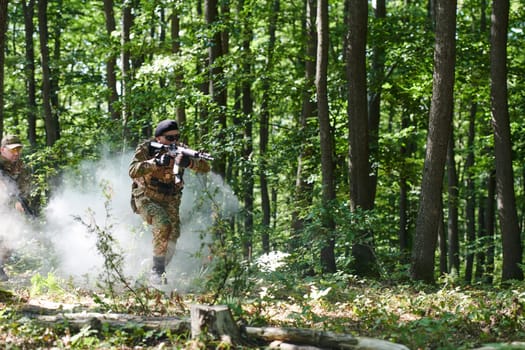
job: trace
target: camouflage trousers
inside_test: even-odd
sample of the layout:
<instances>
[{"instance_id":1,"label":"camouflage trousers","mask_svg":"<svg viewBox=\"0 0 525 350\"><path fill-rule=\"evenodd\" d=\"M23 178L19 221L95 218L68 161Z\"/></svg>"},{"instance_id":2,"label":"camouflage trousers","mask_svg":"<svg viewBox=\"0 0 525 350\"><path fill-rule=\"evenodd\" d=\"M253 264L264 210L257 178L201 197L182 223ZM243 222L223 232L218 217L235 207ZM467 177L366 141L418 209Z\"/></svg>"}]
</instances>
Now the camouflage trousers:
<instances>
[{"instance_id":1,"label":"camouflage trousers","mask_svg":"<svg viewBox=\"0 0 525 350\"><path fill-rule=\"evenodd\" d=\"M152 226L152 234L153 256L160 257L164 256L166 259L166 265L170 262L175 252L176 243L180 235L180 224L179 209L181 201L181 194L176 194L161 201L152 199L145 195L141 195L134 197L135 201L137 213L141 215L142 219Z\"/></svg>"}]
</instances>

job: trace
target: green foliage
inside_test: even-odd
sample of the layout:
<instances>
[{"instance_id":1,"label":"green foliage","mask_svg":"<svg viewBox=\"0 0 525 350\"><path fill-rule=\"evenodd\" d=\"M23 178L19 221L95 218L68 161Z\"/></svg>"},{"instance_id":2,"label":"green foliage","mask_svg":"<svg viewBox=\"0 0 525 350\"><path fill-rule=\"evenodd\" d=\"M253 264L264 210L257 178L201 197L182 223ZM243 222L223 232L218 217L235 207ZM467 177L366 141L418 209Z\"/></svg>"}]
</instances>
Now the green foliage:
<instances>
[{"instance_id":1,"label":"green foliage","mask_svg":"<svg viewBox=\"0 0 525 350\"><path fill-rule=\"evenodd\" d=\"M31 295L36 296L46 295L48 297L53 295L58 297L62 296L65 292L63 286L65 282L59 278L53 273L49 272L46 277L41 276L40 273L37 273L31 277L31 287L30 291Z\"/></svg>"},{"instance_id":2,"label":"green foliage","mask_svg":"<svg viewBox=\"0 0 525 350\"><path fill-rule=\"evenodd\" d=\"M458 281L443 280L436 286L406 284L393 280L386 282L362 279L356 276L341 272L320 277L303 277L303 271L296 271L293 257L282 254L273 254L265 258L261 257L229 273L215 302L229 306L235 318L251 326L269 326L310 328L383 339L403 344L412 349L424 348L443 349L471 349L487 344L495 348L518 349L525 336L523 330L525 326L522 314L525 303L525 289L522 282L511 283L505 288L487 288L480 286L464 286ZM73 330L66 324L45 328L16 312L12 301L11 306L0 309L0 338L6 345L46 347L66 347L77 349L93 347L115 349L124 345L151 348L158 346L185 346L186 335L157 330L148 330L132 325L115 329L103 324L99 327L86 326L78 330ZM39 276L33 278L33 285L51 294L57 285L57 280L52 274L45 278ZM177 301L188 304L205 301L217 295L215 288L202 295L187 295ZM130 303L125 294L115 295L115 304ZM165 305L164 312L177 312L173 299ZM71 298L70 294L54 293L57 300ZM167 296L148 295L150 301ZM221 271L217 271L217 276L223 276Z\"/></svg>"}]
</instances>

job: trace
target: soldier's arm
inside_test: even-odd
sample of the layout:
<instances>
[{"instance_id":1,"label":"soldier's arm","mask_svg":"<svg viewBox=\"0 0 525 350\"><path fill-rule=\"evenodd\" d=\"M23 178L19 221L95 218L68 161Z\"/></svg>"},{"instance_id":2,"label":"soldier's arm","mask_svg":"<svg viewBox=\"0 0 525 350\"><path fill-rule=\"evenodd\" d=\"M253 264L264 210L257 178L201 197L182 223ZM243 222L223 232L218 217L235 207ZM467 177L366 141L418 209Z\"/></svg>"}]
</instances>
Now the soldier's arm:
<instances>
[{"instance_id":1,"label":"soldier's arm","mask_svg":"<svg viewBox=\"0 0 525 350\"><path fill-rule=\"evenodd\" d=\"M136 150L133 158L130 164L128 172L131 178L136 178L141 177L150 173L151 173L156 166L155 164L154 157L150 157L148 148L147 144L141 144Z\"/></svg>"}]
</instances>

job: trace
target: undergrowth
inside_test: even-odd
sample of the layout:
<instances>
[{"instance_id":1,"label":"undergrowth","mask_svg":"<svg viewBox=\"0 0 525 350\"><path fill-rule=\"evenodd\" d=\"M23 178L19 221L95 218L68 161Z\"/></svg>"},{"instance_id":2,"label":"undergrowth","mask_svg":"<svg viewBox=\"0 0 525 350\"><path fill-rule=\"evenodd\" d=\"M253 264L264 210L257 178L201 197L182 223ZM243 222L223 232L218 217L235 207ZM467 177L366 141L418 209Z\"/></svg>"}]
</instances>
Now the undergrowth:
<instances>
[{"instance_id":1,"label":"undergrowth","mask_svg":"<svg viewBox=\"0 0 525 350\"><path fill-rule=\"evenodd\" d=\"M507 289L491 288L480 286L430 286L409 284L393 285L342 274L319 278L303 278L275 272L266 275L258 274L257 280L242 298L223 295L218 302L229 305L235 318L253 326L283 326L326 330L358 336L366 336L403 344L412 349L473 349L483 344L518 341L525 339L525 319L523 315L525 300L525 289L523 283L516 283ZM40 290L46 285L45 294L30 296L29 291L20 290L0 302L0 341L12 349L24 349L49 347L79 349L92 348L155 348L161 345L182 348L188 346L188 334L175 335L162 330L154 331L131 325L123 329L111 330L107 327L95 328L85 327L75 332L64 323L56 327L43 326L26 318L21 310L30 299L51 299L65 304L72 303L84 305L85 309L96 306L96 300L90 298L89 294L63 284L61 288L57 288L57 277L51 275L35 278L31 291ZM215 296L211 290L209 294L194 295L162 294L150 293L148 302L155 310L155 315L175 315L186 317L191 303L207 303ZM124 307L136 299L128 291L113 301Z\"/></svg>"},{"instance_id":2,"label":"undergrowth","mask_svg":"<svg viewBox=\"0 0 525 350\"><path fill-rule=\"evenodd\" d=\"M500 288L480 284L465 285L452 278L445 278L432 286L407 282L407 278L371 279L365 279L341 272L313 277L303 272L287 254L275 254L248 261L233 253L240 243L228 231L227 222L215 225L216 246L212 247L213 261L208 264L208 273L203 276L202 286L198 294L182 294L131 285L123 273L121 256L113 241L110 224L99 225L92 220L82 221L97 238L99 252L104 256L105 270L100 280L98 292L83 290L57 276L51 271L44 277L35 272L30 278L30 285L11 285L11 291L5 291L0 284L0 343L7 349L99 349L215 348L215 344L206 344L190 340L188 334L173 334L166 330L147 330L135 324L119 328L111 328L106 324L88 324L79 329L66 322L60 322L53 325L43 324L28 316L26 311L29 304L45 305L52 302L58 313L87 311L116 312L145 316L168 316L188 318L191 304L224 304L229 306L235 320L254 327L269 326L307 328L381 339L402 344L411 349L474 349L488 343L510 343L525 340L525 282L510 283ZM25 267L23 272L10 267L10 273L16 281L18 274L28 276L27 264L17 264ZM493 348L519 349L521 345L505 346Z\"/></svg>"}]
</instances>

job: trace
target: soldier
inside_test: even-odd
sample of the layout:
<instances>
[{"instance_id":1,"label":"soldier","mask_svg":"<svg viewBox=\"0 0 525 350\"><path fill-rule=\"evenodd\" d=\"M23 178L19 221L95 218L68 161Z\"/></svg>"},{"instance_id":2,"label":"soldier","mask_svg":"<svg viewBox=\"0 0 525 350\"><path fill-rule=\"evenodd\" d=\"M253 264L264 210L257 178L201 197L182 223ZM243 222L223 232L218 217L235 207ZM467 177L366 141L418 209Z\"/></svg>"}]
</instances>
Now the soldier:
<instances>
[{"instance_id":1,"label":"soldier","mask_svg":"<svg viewBox=\"0 0 525 350\"><path fill-rule=\"evenodd\" d=\"M129 174L133 181L131 203L133 211L141 216L143 220L152 226L153 246L153 265L150 280L151 284L166 284L165 269L174 255L175 245L180 235L180 227L179 208L181 201L182 190L184 185L182 177L185 168L204 173L210 171L210 166L205 160L191 158L182 154L173 157L164 149L159 149L152 146L153 141L166 145L174 144L180 146L184 146L179 142L180 134L177 122L173 120L162 120L155 129L155 137L142 143L137 147L129 168Z\"/></svg>"},{"instance_id":2,"label":"soldier","mask_svg":"<svg viewBox=\"0 0 525 350\"><path fill-rule=\"evenodd\" d=\"M31 178L30 173L21 160L21 154L23 147L18 136L14 135L7 135L2 139L0 149L0 191L7 195L7 206L13 208L20 212L28 215L32 214L27 200L30 194L30 190ZM0 281L7 281L8 277L3 268L3 261L9 257L10 250L2 242L0 237Z\"/></svg>"}]
</instances>

